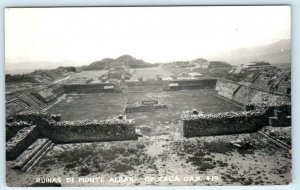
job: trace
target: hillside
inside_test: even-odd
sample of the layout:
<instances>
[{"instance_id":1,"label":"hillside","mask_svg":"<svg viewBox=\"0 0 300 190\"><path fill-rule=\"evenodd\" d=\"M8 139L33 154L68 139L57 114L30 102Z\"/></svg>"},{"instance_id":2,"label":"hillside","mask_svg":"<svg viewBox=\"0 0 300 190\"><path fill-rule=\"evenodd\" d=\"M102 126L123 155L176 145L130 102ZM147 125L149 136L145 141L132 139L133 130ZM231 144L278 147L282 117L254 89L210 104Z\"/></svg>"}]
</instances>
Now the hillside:
<instances>
[{"instance_id":1,"label":"hillside","mask_svg":"<svg viewBox=\"0 0 300 190\"><path fill-rule=\"evenodd\" d=\"M90 64L91 65L84 66L83 65L82 70L97 70L108 69L112 67L121 66L126 66L132 68L137 68L152 67L157 65L155 64L148 63L140 59L137 59L129 55L124 55L114 59L110 58L106 58L99 61L96 61Z\"/></svg>"},{"instance_id":2,"label":"hillside","mask_svg":"<svg viewBox=\"0 0 300 190\"><path fill-rule=\"evenodd\" d=\"M210 57L210 59L213 59L222 60L234 65L241 64L247 64L252 61L265 61L275 65L282 64L290 64L291 62L291 43L290 39L285 39L269 45L250 48L246 48L230 51L227 53Z\"/></svg>"}]
</instances>

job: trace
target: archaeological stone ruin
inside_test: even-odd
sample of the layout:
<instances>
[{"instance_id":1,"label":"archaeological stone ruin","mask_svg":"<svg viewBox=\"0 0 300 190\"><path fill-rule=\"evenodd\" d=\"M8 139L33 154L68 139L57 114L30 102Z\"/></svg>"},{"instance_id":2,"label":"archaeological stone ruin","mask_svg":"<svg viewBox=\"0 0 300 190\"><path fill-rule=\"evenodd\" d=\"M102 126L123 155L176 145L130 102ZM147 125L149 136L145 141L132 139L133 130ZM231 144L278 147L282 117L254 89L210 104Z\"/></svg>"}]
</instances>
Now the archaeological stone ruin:
<instances>
[{"instance_id":1,"label":"archaeological stone ruin","mask_svg":"<svg viewBox=\"0 0 300 190\"><path fill-rule=\"evenodd\" d=\"M136 141L150 134L160 133L160 130L175 130L180 132L181 138L188 139L199 137L233 135L255 133L269 139L280 147L287 149L291 148L287 137L273 136L272 128L291 127L291 99L290 94L277 84L284 83L286 86L285 80L278 79L267 84L263 83L259 75L249 77L250 75L238 80L230 75L226 77L224 73L220 76L216 75L221 71L233 69L224 63L214 62L208 65L202 65L201 70L209 69L212 73L216 67L215 75L189 74L184 73L170 74L167 78L154 72L151 79L135 73L141 71L121 68L111 69L105 74L93 79L85 78L69 79L65 82L51 83L32 89L8 93L6 97L6 158L10 163L9 168L15 170L26 172L38 165L41 160L58 145L83 143L123 141ZM80 113L95 115L93 118L85 117L67 120L64 118L70 116L67 111L63 112L54 112L48 111L54 108L58 110L71 109L72 113L77 113L72 108L80 98L92 95L91 103L86 102L76 109ZM227 106L234 107L234 111L227 107L225 112L209 111L210 109L219 110L212 103L208 104L205 100L201 103L204 107L196 105L202 96L213 98L222 107L225 102ZM54 71L45 74L38 73L39 77L51 76L61 80L61 76L51 75ZM170 128L173 121L178 123L179 128ZM103 106L98 115L96 109L97 105ZM233 142L234 146L238 147L243 146ZM265 88L269 84L273 86L269 88ZM87 107L95 107L89 111ZM168 132L163 131L162 135ZM71 75L78 76L77 73ZM103 113L107 113L104 118ZM144 73L149 72L145 69ZM167 120L168 115L171 119Z\"/></svg>"}]
</instances>

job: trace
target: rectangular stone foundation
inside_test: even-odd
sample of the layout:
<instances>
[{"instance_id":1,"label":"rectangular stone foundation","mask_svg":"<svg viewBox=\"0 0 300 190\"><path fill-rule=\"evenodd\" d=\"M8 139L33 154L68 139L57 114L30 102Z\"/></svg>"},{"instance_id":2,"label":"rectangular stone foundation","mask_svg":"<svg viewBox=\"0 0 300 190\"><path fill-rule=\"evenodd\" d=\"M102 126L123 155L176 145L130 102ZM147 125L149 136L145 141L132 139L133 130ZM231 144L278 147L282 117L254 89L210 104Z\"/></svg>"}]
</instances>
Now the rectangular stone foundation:
<instances>
[{"instance_id":1,"label":"rectangular stone foundation","mask_svg":"<svg viewBox=\"0 0 300 190\"><path fill-rule=\"evenodd\" d=\"M16 135L9 139L6 144L6 160L14 160L22 154L27 148L27 153L25 152L23 157L24 163L27 162L27 155L35 155L30 152L34 147L32 144L39 138L47 138L51 143L47 144L49 146L52 142L56 143L72 143L109 141L132 140L137 140L138 137L135 130L134 124L134 120L126 119L122 117L112 117L105 120L89 120L69 121L57 122L58 119L56 115L52 115L47 113L33 112L23 112L13 117L13 122L6 125L11 125L15 126L18 122L20 125L26 122L31 124L29 126L19 130ZM32 150L34 152L39 152L39 147L37 146L37 151ZM48 146L44 147L48 150ZM40 154L44 153L41 150ZM33 161L29 163L28 167ZM31 148L28 146L32 145ZM21 167L22 163L19 167Z\"/></svg>"},{"instance_id":2,"label":"rectangular stone foundation","mask_svg":"<svg viewBox=\"0 0 300 190\"><path fill-rule=\"evenodd\" d=\"M144 112L151 112L161 109L168 109L167 105L140 105L142 106L130 107L126 107L125 112L126 113Z\"/></svg>"}]
</instances>

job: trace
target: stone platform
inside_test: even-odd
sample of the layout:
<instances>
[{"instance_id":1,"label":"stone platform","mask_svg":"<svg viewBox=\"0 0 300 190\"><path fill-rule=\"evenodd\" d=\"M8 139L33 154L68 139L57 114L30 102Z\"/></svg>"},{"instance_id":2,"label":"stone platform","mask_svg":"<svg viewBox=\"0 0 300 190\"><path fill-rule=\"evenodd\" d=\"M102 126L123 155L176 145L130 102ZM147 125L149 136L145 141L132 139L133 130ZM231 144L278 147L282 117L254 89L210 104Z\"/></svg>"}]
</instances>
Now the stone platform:
<instances>
[{"instance_id":1,"label":"stone platform","mask_svg":"<svg viewBox=\"0 0 300 190\"><path fill-rule=\"evenodd\" d=\"M125 110L125 113L143 112L152 112L156 110L163 109L168 109L168 106L162 102L161 102L157 100L146 100L142 99L140 100L128 102L127 103Z\"/></svg>"}]
</instances>

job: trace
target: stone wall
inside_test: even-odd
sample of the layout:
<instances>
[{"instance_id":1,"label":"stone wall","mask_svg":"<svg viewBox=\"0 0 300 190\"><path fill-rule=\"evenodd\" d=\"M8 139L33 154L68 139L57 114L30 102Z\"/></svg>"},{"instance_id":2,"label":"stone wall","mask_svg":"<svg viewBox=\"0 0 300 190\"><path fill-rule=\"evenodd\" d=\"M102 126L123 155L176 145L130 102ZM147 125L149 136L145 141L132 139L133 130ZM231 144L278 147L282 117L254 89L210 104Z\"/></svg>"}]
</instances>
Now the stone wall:
<instances>
[{"instance_id":1,"label":"stone wall","mask_svg":"<svg viewBox=\"0 0 300 190\"><path fill-rule=\"evenodd\" d=\"M23 112L18 114L13 117L13 123L20 123L25 122L29 125L34 125L38 126L39 136L44 138L45 137L49 138L55 142L61 143L72 142L88 142L92 141L123 140L127 140L136 139L136 137L134 125L134 121L123 118L120 119L116 117L109 118L105 120L89 120L73 121L69 121L57 122L60 118L59 115L51 114L47 113L31 112Z\"/></svg>"},{"instance_id":2,"label":"stone wall","mask_svg":"<svg viewBox=\"0 0 300 190\"><path fill-rule=\"evenodd\" d=\"M40 126L38 127L45 126L49 125L49 123L54 122L56 121L51 118L56 116L57 115L53 115L46 112L40 112L30 111L27 111L19 113L13 117L13 121L16 122L26 122L30 124Z\"/></svg>"},{"instance_id":3,"label":"stone wall","mask_svg":"<svg viewBox=\"0 0 300 190\"><path fill-rule=\"evenodd\" d=\"M60 118L56 115L47 113L31 112L23 112L14 116L12 121L7 124L7 129L6 156L7 160L13 160L16 158L29 146L38 138L48 138L56 143L78 143L83 142L106 141L131 140L136 140L137 136L135 132L134 121L123 118L109 118L105 120L93 120L71 121L56 122Z\"/></svg>"},{"instance_id":4,"label":"stone wall","mask_svg":"<svg viewBox=\"0 0 300 190\"><path fill-rule=\"evenodd\" d=\"M129 140L136 140L137 136L135 132L134 123L132 120L120 119L109 119L107 120L96 120L70 121L66 121L62 122L52 123L47 127L42 129L42 136L50 138L53 142L60 143L86 142L103 141Z\"/></svg>"},{"instance_id":5,"label":"stone wall","mask_svg":"<svg viewBox=\"0 0 300 190\"><path fill-rule=\"evenodd\" d=\"M169 81L169 88L165 90L190 90L208 88L214 88L216 85L217 79L213 78L203 78L199 79L195 79L177 80L173 80Z\"/></svg>"},{"instance_id":6,"label":"stone wall","mask_svg":"<svg viewBox=\"0 0 300 190\"><path fill-rule=\"evenodd\" d=\"M98 93L111 92L115 92L117 91L116 86L114 83L102 83L98 84L66 84L65 87L65 91L67 94L70 93Z\"/></svg>"},{"instance_id":7,"label":"stone wall","mask_svg":"<svg viewBox=\"0 0 300 190\"><path fill-rule=\"evenodd\" d=\"M159 85L164 85L168 83L167 81L159 80L148 80L144 81L127 81L125 84L128 86L144 86Z\"/></svg>"},{"instance_id":8,"label":"stone wall","mask_svg":"<svg viewBox=\"0 0 300 190\"><path fill-rule=\"evenodd\" d=\"M268 125L268 118L266 114L266 110L262 110L258 111L252 110L254 111L232 112L228 112L213 114L195 114L192 112L184 112L181 118L183 123L183 133L184 137L196 137L200 136L221 135L256 132L259 129L267 125Z\"/></svg>"},{"instance_id":9,"label":"stone wall","mask_svg":"<svg viewBox=\"0 0 300 190\"><path fill-rule=\"evenodd\" d=\"M22 121L20 122L15 122L7 123L6 126L6 141L7 141L13 137L22 129L26 127L29 127L30 125L29 123Z\"/></svg>"},{"instance_id":10,"label":"stone wall","mask_svg":"<svg viewBox=\"0 0 300 190\"><path fill-rule=\"evenodd\" d=\"M270 116L274 116L274 111L279 111L283 114L287 116L291 116L291 102L286 100L278 100L280 101L270 103L266 102L264 102L253 104L248 104L246 107L250 108L247 110L263 109L267 109L267 115Z\"/></svg>"}]
</instances>

